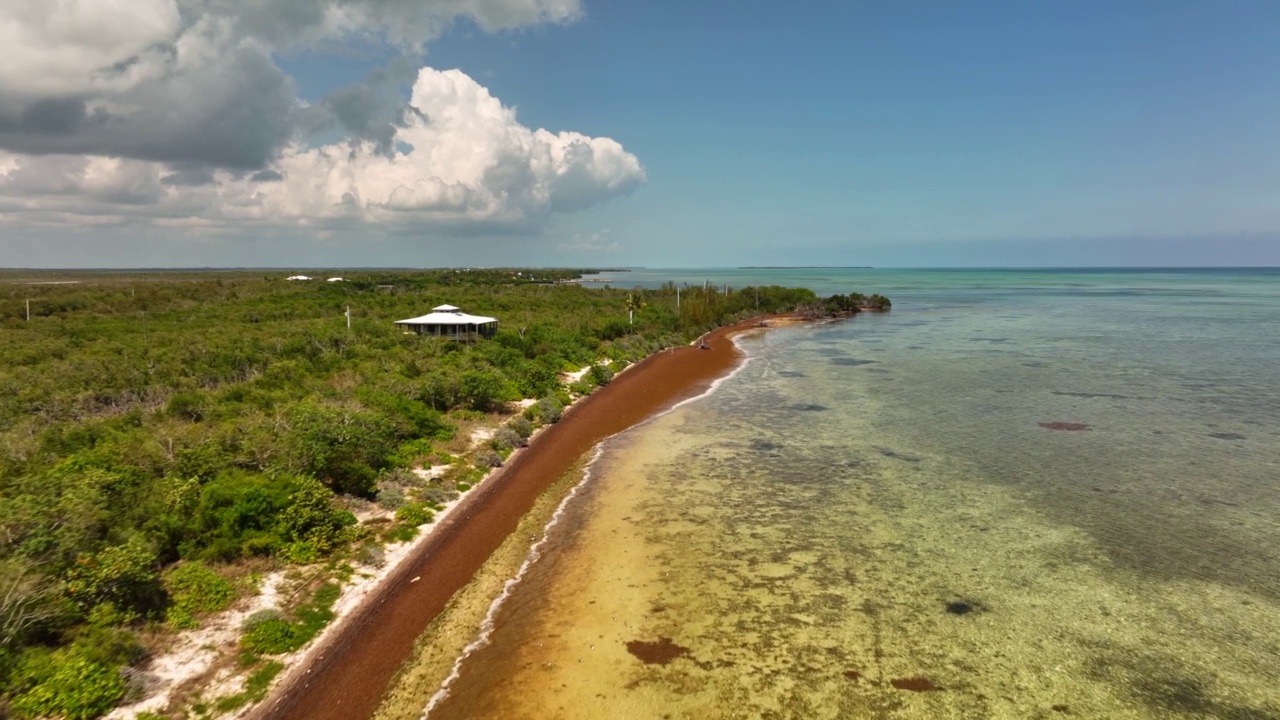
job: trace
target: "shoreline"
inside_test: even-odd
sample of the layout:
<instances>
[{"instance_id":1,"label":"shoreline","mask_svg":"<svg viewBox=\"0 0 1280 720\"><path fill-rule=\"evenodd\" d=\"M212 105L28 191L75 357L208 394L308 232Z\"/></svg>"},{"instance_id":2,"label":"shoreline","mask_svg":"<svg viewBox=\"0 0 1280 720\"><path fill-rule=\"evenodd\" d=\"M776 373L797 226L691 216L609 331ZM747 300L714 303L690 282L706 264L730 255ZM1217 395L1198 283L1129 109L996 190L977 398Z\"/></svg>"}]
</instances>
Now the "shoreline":
<instances>
[{"instance_id":1,"label":"shoreline","mask_svg":"<svg viewBox=\"0 0 1280 720\"><path fill-rule=\"evenodd\" d=\"M342 720L372 716L421 634L515 528L540 495L567 472L600 441L707 392L743 362L743 354L731 338L743 332L792 323L789 316L756 317L709 332L693 344L659 351L618 374L610 383L568 407L561 421L538 432L528 445L466 495L368 593L350 612L339 616L320 638L290 667L268 696L245 714L256 720Z\"/></svg>"}]
</instances>

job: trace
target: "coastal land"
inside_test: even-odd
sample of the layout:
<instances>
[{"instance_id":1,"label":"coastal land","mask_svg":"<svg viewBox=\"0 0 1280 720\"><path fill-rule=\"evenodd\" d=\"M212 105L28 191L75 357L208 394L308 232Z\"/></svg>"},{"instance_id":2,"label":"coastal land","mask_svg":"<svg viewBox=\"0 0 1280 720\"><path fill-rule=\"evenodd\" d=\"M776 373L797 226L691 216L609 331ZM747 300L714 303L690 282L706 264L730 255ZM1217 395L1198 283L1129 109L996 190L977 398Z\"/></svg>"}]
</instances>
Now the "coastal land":
<instances>
[{"instance_id":1,"label":"coastal land","mask_svg":"<svg viewBox=\"0 0 1280 720\"><path fill-rule=\"evenodd\" d=\"M364 690L339 690L340 699L372 706L421 630L520 520L531 503L602 439L704 389L738 360L728 336L758 326L760 316L786 312L846 314L875 299L851 295L820 299L809 290L778 287L618 289L561 284L580 270L336 272L330 282L310 282L247 271L135 273L0 271L0 399L0 565L0 584L12 590L0 613L0 713L15 717L147 718L316 716L300 699L331 668L353 667ZM404 332L393 323L444 302L500 316L501 328L488 339L461 342Z\"/></svg>"},{"instance_id":2,"label":"coastal land","mask_svg":"<svg viewBox=\"0 0 1280 720\"><path fill-rule=\"evenodd\" d=\"M660 351L618 375L610 384L574 404L559 422L536 435L528 446L467 496L454 513L434 528L430 536L374 593L296 666L253 716L262 720L334 720L372 716L392 678L409 655L417 639L516 526L541 493L572 469L594 445L688 398L700 395L743 360L732 337L764 326L796 321L790 316L751 319L713 331L692 345Z\"/></svg>"}]
</instances>

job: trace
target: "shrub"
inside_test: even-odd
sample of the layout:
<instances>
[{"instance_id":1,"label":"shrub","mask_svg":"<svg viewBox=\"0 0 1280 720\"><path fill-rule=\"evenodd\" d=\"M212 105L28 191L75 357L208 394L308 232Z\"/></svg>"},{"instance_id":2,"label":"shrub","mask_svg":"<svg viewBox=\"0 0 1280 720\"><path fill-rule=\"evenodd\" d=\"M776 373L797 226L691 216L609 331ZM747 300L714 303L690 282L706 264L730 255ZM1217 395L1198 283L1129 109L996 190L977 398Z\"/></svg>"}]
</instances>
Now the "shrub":
<instances>
[{"instance_id":1,"label":"shrub","mask_svg":"<svg viewBox=\"0 0 1280 720\"><path fill-rule=\"evenodd\" d=\"M595 385L606 385L612 380L614 373L608 366L597 364L591 367L587 374Z\"/></svg>"},{"instance_id":2,"label":"shrub","mask_svg":"<svg viewBox=\"0 0 1280 720\"><path fill-rule=\"evenodd\" d=\"M419 503L408 503L399 508L396 513L396 517L400 521L412 526L420 526L428 523L432 521L434 517L434 513Z\"/></svg>"},{"instance_id":3,"label":"shrub","mask_svg":"<svg viewBox=\"0 0 1280 720\"><path fill-rule=\"evenodd\" d=\"M463 372L460 381L462 399L470 409L478 411L488 411L503 400L505 395L501 378L494 372L486 370L468 370Z\"/></svg>"},{"instance_id":4,"label":"shrub","mask_svg":"<svg viewBox=\"0 0 1280 720\"><path fill-rule=\"evenodd\" d=\"M259 625L272 620L279 620L283 618L283 612L276 608L264 608L253 613L243 621L241 627L242 631L248 632Z\"/></svg>"},{"instance_id":5,"label":"shrub","mask_svg":"<svg viewBox=\"0 0 1280 720\"><path fill-rule=\"evenodd\" d=\"M125 695L125 683L121 675L116 669L73 653L57 656L27 680L34 682L30 689L18 695L12 702L12 709L18 717L29 718L60 717L69 720L89 720L105 714Z\"/></svg>"},{"instance_id":6,"label":"shrub","mask_svg":"<svg viewBox=\"0 0 1280 720\"><path fill-rule=\"evenodd\" d=\"M418 464L433 453L432 440L424 438L419 438L401 443L387 460L397 465L408 466Z\"/></svg>"},{"instance_id":7,"label":"shrub","mask_svg":"<svg viewBox=\"0 0 1280 720\"><path fill-rule=\"evenodd\" d=\"M92 555L80 556L69 572L66 588L68 596L84 610L89 611L97 606L109 607L107 614L117 616L115 621L125 621L161 607L164 596L156 569L157 559L153 550L140 538L134 537L124 544L109 546Z\"/></svg>"},{"instance_id":8,"label":"shrub","mask_svg":"<svg viewBox=\"0 0 1280 720\"><path fill-rule=\"evenodd\" d=\"M356 558L361 564L377 568L383 567L385 563L385 552L383 546L377 542L372 540L362 543L357 552Z\"/></svg>"},{"instance_id":9,"label":"shrub","mask_svg":"<svg viewBox=\"0 0 1280 720\"><path fill-rule=\"evenodd\" d=\"M502 465L502 458L495 452L491 450L481 450L475 454L473 461L476 467L481 468L496 468Z\"/></svg>"},{"instance_id":10,"label":"shrub","mask_svg":"<svg viewBox=\"0 0 1280 720\"><path fill-rule=\"evenodd\" d=\"M533 425L527 417L519 416L507 423L507 426L522 439L527 439L533 434Z\"/></svg>"},{"instance_id":11,"label":"shrub","mask_svg":"<svg viewBox=\"0 0 1280 720\"><path fill-rule=\"evenodd\" d=\"M318 482L309 478L301 478L297 481L299 486L280 516L279 525L285 538L297 543L303 543L313 547L318 554L327 555L349 539L345 529L356 524L356 519L350 512L339 510L332 503L332 494Z\"/></svg>"},{"instance_id":12,"label":"shrub","mask_svg":"<svg viewBox=\"0 0 1280 720\"><path fill-rule=\"evenodd\" d=\"M256 623L244 633L240 641L243 648L251 652L259 654L279 654L289 652L296 649L305 641L300 642L298 634L294 625L280 617L264 619Z\"/></svg>"},{"instance_id":13,"label":"shrub","mask_svg":"<svg viewBox=\"0 0 1280 720\"><path fill-rule=\"evenodd\" d=\"M162 584L169 595L171 603L166 614L169 624L178 629L189 629L198 627L198 615L216 612L226 608L235 597L235 588L230 582L199 561L183 563L165 572L162 578Z\"/></svg>"},{"instance_id":14,"label":"shrub","mask_svg":"<svg viewBox=\"0 0 1280 720\"><path fill-rule=\"evenodd\" d=\"M490 442L492 447L496 450L501 451L525 446L527 443L525 439L509 427L501 427L496 430L494 435Z\"/></svg>"},{"instance_id":15,"label":"shrub","mask_svg":"<svg viewBox=\"0 0 1280 720\"><path fill-rule=\"evenodd\" d=\"M458 494L456 490L442 485L432 484L418 492L418 496L425 505L442 505L452 501L457 498Z\"/></svg>"},{"instance_id":16,"label":"shrub","mask_svg":"<svg viewBox=\"0 0 1280 720\"><path fill-rule=\"evenodd\" d=\"M401 507L406 501L406 497L404 489L398 485L381 485L377 495L377 502L379 506L389 510L395 510Z\"/></svg>"},{"instance_id":17,"label":"shrub","mask_svg":"<svg viewBox=\"0 0 1280 720\"><path fill-rule=\"evenodd\" d=\"M537 415L543 423L552 424L558 422L562 416L563 410L563 403L555 397L548 396L539 400L533 407L536 408Z\"/></svg>"}]
</instances>

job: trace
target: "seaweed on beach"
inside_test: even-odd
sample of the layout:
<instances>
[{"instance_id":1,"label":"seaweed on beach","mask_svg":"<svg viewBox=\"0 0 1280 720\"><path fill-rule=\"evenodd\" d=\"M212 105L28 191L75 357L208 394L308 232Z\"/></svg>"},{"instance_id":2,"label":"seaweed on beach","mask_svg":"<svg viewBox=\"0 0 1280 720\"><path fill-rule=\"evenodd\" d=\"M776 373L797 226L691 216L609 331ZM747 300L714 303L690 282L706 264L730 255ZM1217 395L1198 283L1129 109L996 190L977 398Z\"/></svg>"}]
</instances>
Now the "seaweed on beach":
<instances>
[{"instance_id":1,"label":"seaweed on beach","mask_svg":"<svg viewBox=\"0 0 1280 720\"><path fill-rule=\"evenodd\" d=\"M689 648L677 644L669 637L660 637L655 641L632 640L626 643L628 652L646 664L666 665L681 657L691 657Z\"/></svg>"}]
</instances>

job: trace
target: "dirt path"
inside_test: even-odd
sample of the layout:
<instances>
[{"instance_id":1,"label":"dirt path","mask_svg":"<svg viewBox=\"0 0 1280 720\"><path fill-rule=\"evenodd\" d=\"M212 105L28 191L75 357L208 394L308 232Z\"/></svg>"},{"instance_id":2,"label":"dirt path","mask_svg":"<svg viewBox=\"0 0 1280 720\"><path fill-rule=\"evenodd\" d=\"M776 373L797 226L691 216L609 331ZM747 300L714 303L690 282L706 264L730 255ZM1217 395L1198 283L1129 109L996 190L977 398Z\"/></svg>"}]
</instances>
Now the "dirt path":
<instances>
[{"instance_id":1,"label":"dirt path","mask_svg":"<svg viewBox=\"0 0 1280 720\"><path fill-rule=\"evenodd\" d=\"M256 720L358 720L372 716L395 673L411 652L418 637L517 525L539 495L597 443L686 398L700 394L739 363L742 356L729 338L734 334L759 325L759 318L715 331L706 337L707 350L693 345L664 351L649 357L572 407L557 424L536 436L530 447L474 490L413 556L408 558L331 636L288 674L272 694L249 715Z\"/></svg>"}]
</instances>

